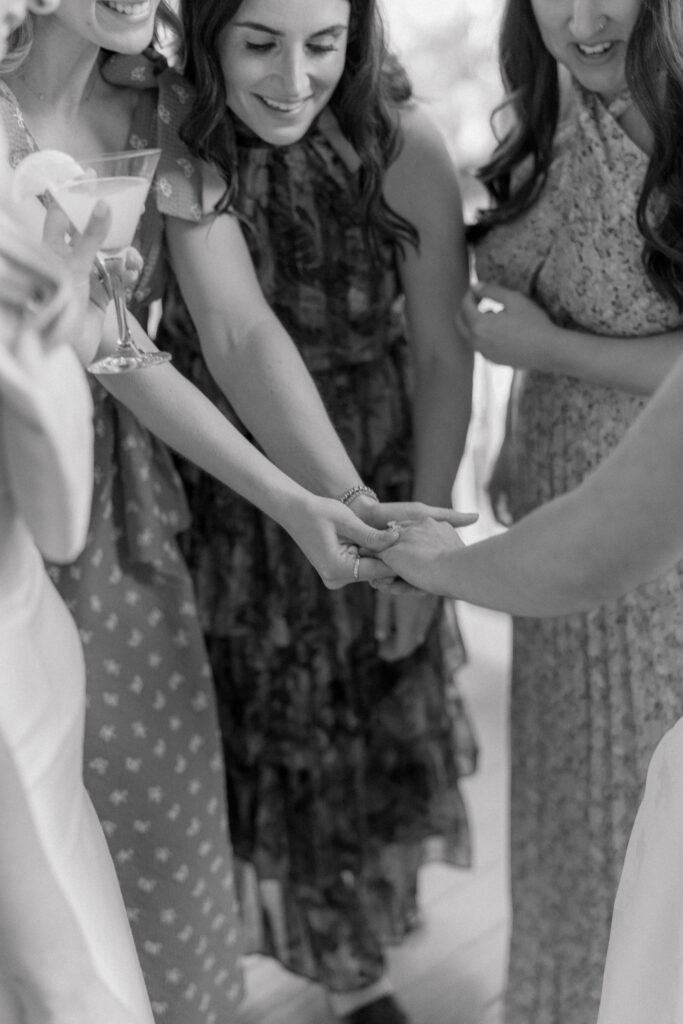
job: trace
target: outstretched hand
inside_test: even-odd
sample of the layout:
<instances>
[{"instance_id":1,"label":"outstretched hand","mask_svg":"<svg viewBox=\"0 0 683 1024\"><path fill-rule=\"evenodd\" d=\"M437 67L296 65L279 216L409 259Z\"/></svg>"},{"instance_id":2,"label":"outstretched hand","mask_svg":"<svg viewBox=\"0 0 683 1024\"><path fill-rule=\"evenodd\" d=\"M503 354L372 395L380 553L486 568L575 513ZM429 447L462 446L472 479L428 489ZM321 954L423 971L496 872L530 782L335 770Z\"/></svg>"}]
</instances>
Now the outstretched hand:
<instances>
[{"instance_id":1,"label":"outstretched hand","mask_svg":"<svg viewBox=\"0 0 683 1024\"><path fill-rule=\"evenodd\" d=\"M395 528L386 528L386 522L378 528L366 523L347 507L335 499L311 496L304 513L296 517L287 527L289 533L318 572L327 589L338 589L350 583L362 581L374 581L390 577L394 574L377 556L397 539L398 534Z\"/></svg>"},{"instance_id":2,"label":"outstretched hand","mask_svg":"<svg viewBox=\"0 0 683 1024\"><path fill-rule=\"evenodd\" d=\"M419 501L381 502L361 498L353 503L353 512L366 523L381 530L390 523L416 522L428 519L446 522L455 527L462 527L474 524L478 518L478 513L463 513L452 508L427 505Z\"/></svg>"},{"instance_id":3,"label":"outstretched hand","mask_svg":"<svg viewBox=\"0 0 683 1024\"><path fill-rule=\"evenodd\" d=\"M469 525L477 520L477 514L461 513L449 508L432 507L419 502L398 502L380 503L373 500L357 500L351 509L335 499L310 495L304 509L286 525L287 530L317 571L327 589L338 589L352 582L369 582L374 585L393 580L395 573L383 557L400 536L395 522L412 522L431 519L460 526Z\"/></svg>"},{"instance_id":4,"label":"outstretched hand","mask_svg":"<svg viewBox=\"0 0 683 1024\"><path fill-rule=\"evenodd\" d=\"M455 596L451 560L454 553L465 546L455 528L446 521L437 521L431 518L415 522L400 522L399 527L399 539L382 553L382 560L400 579L395 582L377 583L378 589L388 590L393 593L405 593L408 588L415 588L428 593L443 596Z\"/></svg>"}]
</instances>

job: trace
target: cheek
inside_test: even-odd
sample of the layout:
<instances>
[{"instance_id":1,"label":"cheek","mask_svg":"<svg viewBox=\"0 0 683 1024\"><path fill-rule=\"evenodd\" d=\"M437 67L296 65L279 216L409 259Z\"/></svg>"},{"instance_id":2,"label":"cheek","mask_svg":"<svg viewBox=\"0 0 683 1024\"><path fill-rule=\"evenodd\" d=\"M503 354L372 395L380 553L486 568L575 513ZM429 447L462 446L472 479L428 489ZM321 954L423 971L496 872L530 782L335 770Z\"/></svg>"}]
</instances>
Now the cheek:
<instances>
[{"instance_id":1,"label":"cheek","mask_svg":"<svg viewBox=\"0 0 683 1024\"><path fill-rule=\"evenodd\" d=\"M339 83L343 74L345 63L345 57L340 57L340 58L333 67L329 68L325 77L326 91L331 93L335 90Z\"/></svg>"}]
</instances>

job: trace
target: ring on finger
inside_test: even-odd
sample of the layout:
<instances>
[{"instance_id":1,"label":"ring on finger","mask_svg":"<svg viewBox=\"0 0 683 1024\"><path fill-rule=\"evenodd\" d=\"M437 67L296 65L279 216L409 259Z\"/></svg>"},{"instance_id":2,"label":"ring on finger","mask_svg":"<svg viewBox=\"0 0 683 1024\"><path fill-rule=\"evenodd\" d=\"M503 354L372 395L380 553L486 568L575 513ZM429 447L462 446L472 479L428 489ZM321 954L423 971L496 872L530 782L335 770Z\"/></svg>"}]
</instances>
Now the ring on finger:
<instances>
[{"instance_id":1,"label":"ring on finger","mask_svg":"<svg viewBox=\"0 0 683 1024\"><path fill-rule=\"evenodd\" d=\"M361 558L360 554L356 554L353 565L353 580L358 583L360 576L360 566Z\"/></svg>"}]
</instances>

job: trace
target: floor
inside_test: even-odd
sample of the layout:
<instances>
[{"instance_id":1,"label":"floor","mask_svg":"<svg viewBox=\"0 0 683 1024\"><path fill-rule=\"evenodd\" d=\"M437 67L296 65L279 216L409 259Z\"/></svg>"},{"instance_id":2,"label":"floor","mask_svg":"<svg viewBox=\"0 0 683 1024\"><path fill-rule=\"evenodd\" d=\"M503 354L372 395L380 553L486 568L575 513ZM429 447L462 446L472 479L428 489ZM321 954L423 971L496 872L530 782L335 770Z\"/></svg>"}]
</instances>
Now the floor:
<instances>
[{"instance_id":1,"label":"floor","mask_svg":"<svg viewBox=\"0 0 683 1024\"><path fill-rule=\"evenodd\" d=\"M426 865L421 876L421 904L425 924L400 947L389 952L391 977L396 991L415 1024L502 1024L502 1005L509 912L507 898L507 745L506 720L510 630L508 617L460 604L457 611L471 660L462 677L462 686L480 741L480 766L476 775L462 783L470 814L475 846L475 867L466 871L437 864ZM246 960L247 998L234 1024L325 1024L331 1020L321 988L292 976L268 959L254 956Z\"/></svg>"}]
</instances>

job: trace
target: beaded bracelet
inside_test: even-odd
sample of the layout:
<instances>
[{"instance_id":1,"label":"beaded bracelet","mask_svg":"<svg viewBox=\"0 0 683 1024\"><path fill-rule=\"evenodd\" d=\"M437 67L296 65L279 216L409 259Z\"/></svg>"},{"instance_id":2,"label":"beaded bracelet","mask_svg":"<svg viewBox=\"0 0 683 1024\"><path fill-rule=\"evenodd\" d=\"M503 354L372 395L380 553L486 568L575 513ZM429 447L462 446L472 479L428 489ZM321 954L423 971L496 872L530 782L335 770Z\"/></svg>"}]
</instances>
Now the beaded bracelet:
<instances>
[{"instance_id":1,"label":"beaded bracelet","mask_svg":"<svg viewBox=\"0 0 683 1024\"><path fill-rule=\"evenodd\" d=\"M343 504L348 506L352 502L354 498L360 495L366 495L377 501L379 500L377 495L373 489L366 485L362 484L358 484L350 488L338 497L338 500Z\"/></svg>"}]
</instances>

